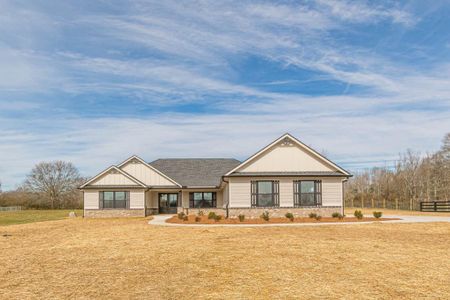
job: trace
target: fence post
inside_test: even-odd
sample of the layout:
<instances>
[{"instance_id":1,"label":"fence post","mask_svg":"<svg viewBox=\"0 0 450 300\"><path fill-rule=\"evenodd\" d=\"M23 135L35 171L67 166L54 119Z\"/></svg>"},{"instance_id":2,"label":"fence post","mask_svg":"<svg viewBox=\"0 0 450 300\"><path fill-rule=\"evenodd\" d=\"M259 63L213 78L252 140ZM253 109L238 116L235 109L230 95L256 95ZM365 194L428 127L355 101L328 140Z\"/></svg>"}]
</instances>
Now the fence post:
<instances>
[{"instance_id":1,"label":"fence post","mask_svg":"<svg viewBox=\"0 0 450 300\"><path fill-rule=\"evenodd\" d=\"M436 213L437 209L437 203L435 200L434 205L434 210Z\"/></svg>"}]
</instances>

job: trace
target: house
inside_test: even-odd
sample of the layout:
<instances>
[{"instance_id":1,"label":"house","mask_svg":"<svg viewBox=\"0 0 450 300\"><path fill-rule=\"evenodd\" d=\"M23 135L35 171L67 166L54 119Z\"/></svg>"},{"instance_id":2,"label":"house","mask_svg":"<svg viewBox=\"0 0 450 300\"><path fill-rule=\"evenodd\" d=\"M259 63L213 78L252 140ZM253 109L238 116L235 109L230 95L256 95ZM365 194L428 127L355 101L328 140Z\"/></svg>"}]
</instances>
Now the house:
<instances>
[{"instance_id":1,"label":"house","mask_svg":"<svg viewBox=\"0 0 450 300\"><path fill-rule=\"evenodd\" d=\"M200 209L205 213L211 211L231 217L243 214L249 217L255 217L267 210L271 216L283 216L288 211L297 216L305 216L312 212L316 212L323 216L328 216L335 212L343 213L343 184L351 174L289 134L285 134L241 163L235 159L220 158L158 159L149 163L134 155L116 166L111 166L85 183L80 187L84 195L84 217L144 216L155 214L172 214L183 211L187 213L197 213Z\"/></svg>"}]
</instances>

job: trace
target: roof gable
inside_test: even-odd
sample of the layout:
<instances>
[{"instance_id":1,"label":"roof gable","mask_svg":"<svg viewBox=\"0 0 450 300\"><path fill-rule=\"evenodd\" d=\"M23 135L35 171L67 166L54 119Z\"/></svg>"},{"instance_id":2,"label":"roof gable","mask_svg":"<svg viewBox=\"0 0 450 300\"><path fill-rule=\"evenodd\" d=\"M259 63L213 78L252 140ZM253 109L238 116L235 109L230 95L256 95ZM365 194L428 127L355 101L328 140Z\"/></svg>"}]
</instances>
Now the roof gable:
<instances>
[{"instance_id":1,"label":"roof gable","mask_svg":"<svg viewBox=\"0 0 450 300\"><path fill-rule=\"evenodd\" d=\"M250 172L252 173L259 172L339 172L346 176L350 175L349 173L314 150L304 144L290 135L286 134L281 137L261 150L225 175L229 175L235 172L243 173Z\"/></svg>"},{"instance_id":2,"label":"roof gable","mask_svg":"<svg viewBox=\"0 0 450 300\"><path fill-rule=\"evenodd\" d=\"M141 182L137 179L116 167L117 166L111 166L102 172L92 178L82 185L80 188L83 188L89 186L137 186L145 187L145 184Z\"/></svg>"},{"instance_id":3,"label":"roof gable","mask_svg":"<svg viewBox=\"0 0 450 300\"><path fill-rule=\"evenodd\" d=\"M132 156L117 166L122 170L149 186L181 186L180 184L157 169L150 165L146 162L135 155Z\"/></svg>"}]
</instances>

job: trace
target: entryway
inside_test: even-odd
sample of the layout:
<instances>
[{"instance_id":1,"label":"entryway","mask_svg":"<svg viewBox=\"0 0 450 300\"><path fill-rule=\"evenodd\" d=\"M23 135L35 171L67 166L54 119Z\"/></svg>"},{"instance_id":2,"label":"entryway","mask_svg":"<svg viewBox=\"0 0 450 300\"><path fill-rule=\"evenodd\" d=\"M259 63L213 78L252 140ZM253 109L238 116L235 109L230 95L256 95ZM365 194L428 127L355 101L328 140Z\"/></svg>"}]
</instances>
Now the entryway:
<instances>
[{"instance_id":1,"label":"entryway","mask_svg":"<svg viewBox=\"0 0 450 300\"><path fill-rule=\"evenodd\" d=\"M159 199L158 203L159 211L160 214L175 214L177 213L178 199L178 193L159 193Z\"/></svg>"}]
</instances>

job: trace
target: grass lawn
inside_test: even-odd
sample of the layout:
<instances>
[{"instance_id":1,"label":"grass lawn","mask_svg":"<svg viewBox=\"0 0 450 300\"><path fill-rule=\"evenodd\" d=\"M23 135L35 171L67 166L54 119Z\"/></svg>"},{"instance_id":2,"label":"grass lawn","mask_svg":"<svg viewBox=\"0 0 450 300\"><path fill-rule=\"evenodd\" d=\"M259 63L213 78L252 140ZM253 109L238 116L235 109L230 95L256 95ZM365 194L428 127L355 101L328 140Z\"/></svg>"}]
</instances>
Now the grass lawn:
<instances>
[{"instance_id":1,"label":"grass lawn","mask_svg":"<svg viewBox=\"0 0 450 300\"><path fill-rule=\"evenodd\" d=\"M450 212L424 212L416 211L388 209L372 208L360 208L356 207L352 208L350 207L346 207L345 210L345 214L348 216L353 216L354 211L357 210L361 210L365 216L370 217L374 216L371 214L375 211L379 211L383 212L383 215L405 215L426 216L450 216Z\"/></svg>"},{"instance_id":2,"label":"grass lawn","mask_svg":"<svg viewBox=\"0 0 450 300\"><path fill-rule=\"evenodd\" d=\"M68 217L70 211L75 211L78 216L82 216L82 210L23 210L21 211L0 211L0 226L7 225L20 224L38 222L42 221L57 220L63 219Z\"/></svg>"},{"instance_id":3,"label":"grass lawn","mask_svg":"<svg viewBox=\"0 0 450 300\"><path fill-rule=\"evenodd\" d=\"M89 299L94 298L137 299L312 299L400 299L433 298L448 299L450 295L450 223L409 224L391 224L385 223L313 227L215 228L164 227L148 225L146 219L87 219L78 218L0 227L0 298L9 299L44 298L58 299L73 298Z\"/></svg>"}]
</instances>

